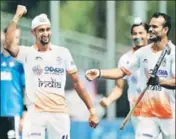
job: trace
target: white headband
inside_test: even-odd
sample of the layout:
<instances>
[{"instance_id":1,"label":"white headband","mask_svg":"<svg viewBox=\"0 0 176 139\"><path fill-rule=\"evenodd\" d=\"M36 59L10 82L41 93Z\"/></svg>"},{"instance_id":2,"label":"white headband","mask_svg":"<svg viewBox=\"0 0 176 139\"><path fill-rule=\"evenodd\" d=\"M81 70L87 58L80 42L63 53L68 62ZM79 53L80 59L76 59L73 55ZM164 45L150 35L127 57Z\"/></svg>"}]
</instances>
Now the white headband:
<instances>
[{"instance_id":1,"label":"white headband","mask_svg":"<svg viewBox=\"0 0 176 139\"><path fill-rule=\"evenodd\" d=\"M142 21L140 17L136 17L134 20L133 24L137 24L138 25L142 23Z\"/></svg>"},{"instance_id":2,"label":"white headband","mask_svg":"<svg viewBox=\"0 0 176 139\"><path fill-rule=\"evenodd\" d=\"M50 21L47 16L46 14L41 14L37 16L32 20L31 30L32 28L32 30L41 25L48 24L46 25L51 25Z\"/></svg>"}]
</instances>

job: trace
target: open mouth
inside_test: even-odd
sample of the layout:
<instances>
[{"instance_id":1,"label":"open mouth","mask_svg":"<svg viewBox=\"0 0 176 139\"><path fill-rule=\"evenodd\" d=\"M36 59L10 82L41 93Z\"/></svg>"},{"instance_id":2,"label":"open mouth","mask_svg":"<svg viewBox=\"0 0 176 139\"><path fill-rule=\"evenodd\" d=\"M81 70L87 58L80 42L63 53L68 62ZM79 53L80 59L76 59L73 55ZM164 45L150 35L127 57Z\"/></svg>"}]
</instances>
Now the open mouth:
<instances>
[{"instance_id":1,"label":"open mouth","mask_svg":"<svg viewBox=\"0 0 176 139\"><path fill-rule=\"evenodd\" d=\"M43 42L44 41L48 41L50 39L47 37L42 37Z\"/></svg>"}]
</instances>

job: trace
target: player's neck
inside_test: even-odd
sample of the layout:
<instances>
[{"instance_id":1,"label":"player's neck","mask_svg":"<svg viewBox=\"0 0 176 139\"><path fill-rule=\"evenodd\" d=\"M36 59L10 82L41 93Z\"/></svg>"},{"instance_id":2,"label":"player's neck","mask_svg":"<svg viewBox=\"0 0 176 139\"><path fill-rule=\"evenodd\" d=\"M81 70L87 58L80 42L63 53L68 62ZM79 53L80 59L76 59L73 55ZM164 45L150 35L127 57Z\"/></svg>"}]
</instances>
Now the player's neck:
<instances>
[{"instance_id":1,"label":"player's neck","mask_svg":"<svg viewBox=\"0 0 176 139\"><path fill-rule=\"evenodd\" d=\"M134 52L143 47L147 45L146 43L144 46L134 46L133 49Z\"/></svg>"},{"instance_id":2,"label":"player's neck","mask_svg":"<svg viewBox=\"0 0 176 139\"><path fill-rule=\"evenodd\" d=\"M135 46L134 48L133 46L133 51L135 51L141 48L137 46Z\"/></svg>"},{"instance_id":3,"label":"player's neck","mask_svg":"<svg viewBox=\"0 0 176 139\"><path fill-rule=\"evenodd\" d=\"M159 51L163 50L166 45L168 42L168 38L166 37L161 40L161 41L154 43L152 49L155 51Z\"/></svg>"},{"instance_id":4,"label":"player's neck","mask_svg":"<svg viewBox=\"0 0 176 139\"><path fill-rule=\"evenodd\" d=\"M38 51L43 52L50 50L50 43L46 44L47 45L44 45L40 43L36 42L35 45L35 47Z\"/></svg>"}]
</instances>

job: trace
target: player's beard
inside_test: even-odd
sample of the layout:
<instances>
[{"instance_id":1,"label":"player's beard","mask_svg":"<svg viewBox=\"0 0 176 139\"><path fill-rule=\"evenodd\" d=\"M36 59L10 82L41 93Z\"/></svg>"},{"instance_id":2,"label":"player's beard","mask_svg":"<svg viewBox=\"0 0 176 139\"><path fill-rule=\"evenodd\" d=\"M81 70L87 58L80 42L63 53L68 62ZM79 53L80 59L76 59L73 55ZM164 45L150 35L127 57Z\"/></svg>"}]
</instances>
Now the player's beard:
<instances>
[{"instance_id":1,"label":"player's beard","mask_svg":"<svg viewBox=\"0 0 176 139\"><path fill-rule=\"evenodd\" d=\"M156 43L154 42L158 42L161 41L161 37L160 36L156 36L156 37L149 38L150 41Z\"/></svg>"},{"instance_id":2,"label":"player's beard","mask_svg":"<svg viewBox=\"0 0 176 139\"><path fill-rule=\"evenodd\" d=\"M161 37L156 35L155 33L149 32L150 34L149 41L151 42L155 42L153 43L161 41Z\"/></svg>"},{"instance_id":3,"label":"player's beard","mask_svg":"<svg viewBox=\"0 0 176 139\"><path fill-rule=\"evenodd\" d=\"M44 37L41 37L40 43L44 46L45 45L49 44L50 42L50 38L51 37L47 36L45 41Z\"/></svg>"}]
</instances>

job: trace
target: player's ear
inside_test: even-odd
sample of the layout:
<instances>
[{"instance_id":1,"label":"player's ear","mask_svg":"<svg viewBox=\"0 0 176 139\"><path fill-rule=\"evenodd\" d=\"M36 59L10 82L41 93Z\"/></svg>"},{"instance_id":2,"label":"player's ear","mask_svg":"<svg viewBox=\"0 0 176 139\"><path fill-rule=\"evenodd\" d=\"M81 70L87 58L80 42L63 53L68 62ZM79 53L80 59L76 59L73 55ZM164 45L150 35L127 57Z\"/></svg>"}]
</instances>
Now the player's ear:
<instances>
[{"instance_id":1,"label":"player's ear","mask_svg":"<svg viewBox=\"0 0 176 139\"><path fill-rule=\"evenodd\" d=\"M169 30L169 28L168 27L164 27L164 33L167 34Z\"/></svg>"},{"instance_id":2,"label":"player's ear","mask_svg":"<svg viewBox=\"0 0 176 139\"><path fill-rule=\"evenodd\" d=\"M31 30L31 34L34 35L35 35L35 30L33 30L35 29Z\"/></svg>"}]
</instances>

